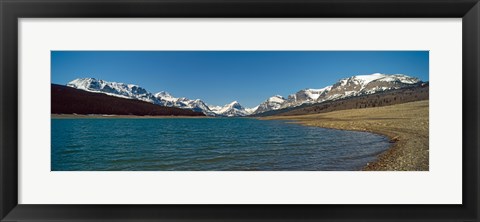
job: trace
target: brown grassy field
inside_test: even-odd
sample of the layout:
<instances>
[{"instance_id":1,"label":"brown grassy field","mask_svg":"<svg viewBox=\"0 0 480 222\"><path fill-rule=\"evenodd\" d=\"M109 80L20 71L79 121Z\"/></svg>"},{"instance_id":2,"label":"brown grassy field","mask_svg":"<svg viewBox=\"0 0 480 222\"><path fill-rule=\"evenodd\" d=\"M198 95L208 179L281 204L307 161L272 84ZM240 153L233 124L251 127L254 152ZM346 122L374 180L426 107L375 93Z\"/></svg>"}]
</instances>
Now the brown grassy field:
<instances>
[{"instance_id":1,"label":"brown grassy field","mask_svg":"<svg viewBox=\"0 0 480 222\"><path fill-rule=\"evenodd\" d=\"M389 137L392 143L392 147L378 156L378 161L365 165L364 170L405 171L429 171L429 100L419 101L388 106L362 109L343 110L325 113L291 116L274 116L259 118L264 120L279 119L293 120L304 125L347 130L366 131L381 134Z\"/></svg>"}]
</instances>

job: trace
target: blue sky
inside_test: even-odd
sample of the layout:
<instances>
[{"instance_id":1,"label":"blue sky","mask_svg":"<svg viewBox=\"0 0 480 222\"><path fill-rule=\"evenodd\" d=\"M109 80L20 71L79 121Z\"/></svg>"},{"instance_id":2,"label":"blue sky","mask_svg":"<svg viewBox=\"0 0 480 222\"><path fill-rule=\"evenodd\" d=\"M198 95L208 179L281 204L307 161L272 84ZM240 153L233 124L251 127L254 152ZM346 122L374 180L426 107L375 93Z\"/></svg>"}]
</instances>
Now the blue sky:
<instances>
[{"instance_id":1,"label":"blue sky","mask_svg":"<svg viewBox=\"0 0 480 222\"><path fill-rule=\"evenodd\" d=\"M76 78L91 77L104 80L138 85L153 93L161 91L166 91L177 97L186 97L192 99L202 99L208 104L223 105L237 99L245 107L252 107L257 105L273 95L281 95L285 97L299 90L307 88L321 88L330 85L343 78L355 75L378 73L393 74L404 74L419 78L424 81L429 81L429 51L51 51L51 67L52 83L63 85Z\"/></svg>"}]
</instances>

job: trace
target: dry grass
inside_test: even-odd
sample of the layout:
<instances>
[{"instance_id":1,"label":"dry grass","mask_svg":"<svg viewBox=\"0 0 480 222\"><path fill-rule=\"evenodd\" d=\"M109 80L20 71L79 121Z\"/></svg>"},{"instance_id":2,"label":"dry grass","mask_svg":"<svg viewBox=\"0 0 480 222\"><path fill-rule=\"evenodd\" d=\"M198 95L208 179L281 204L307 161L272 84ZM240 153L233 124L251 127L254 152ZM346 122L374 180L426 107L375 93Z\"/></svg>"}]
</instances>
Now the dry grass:
<instances>
[{"instance_id":1,"label":"dry grass","mask_svg":"<svg viewBox=\"0 0 480 222\"><path fill-rule=\"evenodd\" d=\"M420 101L407 103L382 107L336 111L327 113L293 116L277 116L261 118L262 119L283 119L294 120L303 125L313 126L338 129L362 131L372 132L388 136L393 143L392 147L380 155L377 161L369 164L363 170L409 171L429 171L429 100Z\"/></svg>"}]
</instances>

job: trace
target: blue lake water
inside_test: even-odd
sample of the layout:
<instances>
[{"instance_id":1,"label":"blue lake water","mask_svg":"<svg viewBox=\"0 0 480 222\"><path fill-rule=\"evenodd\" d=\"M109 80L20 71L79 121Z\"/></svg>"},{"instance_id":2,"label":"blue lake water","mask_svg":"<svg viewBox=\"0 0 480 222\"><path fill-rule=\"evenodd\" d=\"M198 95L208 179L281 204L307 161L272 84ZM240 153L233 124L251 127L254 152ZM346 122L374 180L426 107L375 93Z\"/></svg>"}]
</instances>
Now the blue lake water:
<instances>
[{"instance_id":1,"label":"blue lake water","mask_svg":"<svg viewBox=\"0 0 480 222\"><path fill-rule=\"evenodd\" d=\"M248 170L271 171L320 171L343 170L359 170L369 162L374 161L377 155L386 150L390 145L386 137L364 132L345 131L303 126L282 121L269 121L246 118L178 118L150 119L52 119L51 171L241 171Z\"/></svg>"}]
</instances>

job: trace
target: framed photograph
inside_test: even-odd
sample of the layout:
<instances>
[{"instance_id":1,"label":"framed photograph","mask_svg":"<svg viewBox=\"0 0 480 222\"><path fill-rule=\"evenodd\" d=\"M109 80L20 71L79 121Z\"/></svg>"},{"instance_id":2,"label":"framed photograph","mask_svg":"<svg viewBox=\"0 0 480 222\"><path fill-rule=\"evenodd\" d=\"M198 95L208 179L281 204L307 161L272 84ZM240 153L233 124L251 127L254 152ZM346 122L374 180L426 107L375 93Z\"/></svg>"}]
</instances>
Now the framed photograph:
<instances>
[{"instance_id":1,"label":"framed photograph","mask_svg":"<svg viewBox=\"0 0 480 222\"><path fill-rule=\"evenodd\" d=\"M477 0L455 1L432 0L398 1L293 1L289 0L257 1L103 1L77 0L39 1L1 1L1 34L0 191L0 221L85 221L112 220L141 221L145 220L290 221L356 221L375 220L398 221L478 221L479 207L478 97L479 93L479 5Z\"/></svg>"}]
</instances>

